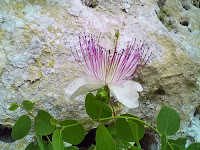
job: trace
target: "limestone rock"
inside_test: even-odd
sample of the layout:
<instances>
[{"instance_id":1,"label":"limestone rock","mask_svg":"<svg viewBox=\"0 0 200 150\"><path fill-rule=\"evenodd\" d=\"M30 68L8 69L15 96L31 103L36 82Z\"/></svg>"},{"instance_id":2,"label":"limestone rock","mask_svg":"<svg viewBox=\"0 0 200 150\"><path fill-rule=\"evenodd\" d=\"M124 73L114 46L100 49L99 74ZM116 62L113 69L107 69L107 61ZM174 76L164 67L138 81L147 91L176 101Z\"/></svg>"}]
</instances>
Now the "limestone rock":
<instances>
[{"instance_id":1,"label":"limestone rock","mask_svg":"<svg viewBox=\"0 0 200 150\"><path fill-rule=\"evenodd\" d=\"M172 107L178 111L182 120L181 128L179 132L192 137L194 142L199 142L198 134L189 134L190 131L194 131L192 127L187 129L189 123L194 124L198 122L193 114L200 103L199 97L200 93L200 10L197 2L192 1L166 0L151 1L141 0L97 0L94 6L88 7L92 1L72 0L51 0L44 2L38 0L32 1L26 1L20 0L16 1L2 0L0 7L0 90L0 112L1 116L0 121L0 126L10 128L21 114L25 113L21 108L15 112L8 111L10 103L14 102L19 103L26 99L34 102L37 110L42 109L46 110L53 116L59 120L70 118L81 120L88 119L84 106L84 95L77 97L73 100L65 99L64 94L64 90L70 82L74 79L85 75L74 59L72 52L75 46L79 51L78 39L84 32L93 34L98 36L101 32L100 45L108 49L112 49L115 38L116 31L120 30L120 35L117 48L121 49L126 47L127 42L135 38L139 41L146 41L152 53L149 63L134 79L142 84L144 90L140 95L140 107L133 109L129 109L116 102L116 107L119 108L119 113L131 113L154 125L157 114L163 105L167 105ZM0 140L0 148L9 150L22 149L31 141L35 139L32 133L22 140L9 143ZM161 12L165 14L162 21L158 18ZM94 125L88 125L85 127L89 130Z\"/></svg>"}]
</instances>

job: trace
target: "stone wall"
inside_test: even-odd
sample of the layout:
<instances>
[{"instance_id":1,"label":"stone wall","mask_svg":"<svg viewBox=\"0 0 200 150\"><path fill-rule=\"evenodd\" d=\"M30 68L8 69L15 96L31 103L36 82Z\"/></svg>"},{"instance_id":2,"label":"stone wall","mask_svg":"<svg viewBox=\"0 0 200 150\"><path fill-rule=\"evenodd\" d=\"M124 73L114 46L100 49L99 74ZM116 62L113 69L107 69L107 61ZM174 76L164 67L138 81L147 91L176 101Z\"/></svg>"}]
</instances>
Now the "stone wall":
<instances>
[{"instance_id":1,"label":"stone wall","mask_svg":"<svg viewBox=\"0 0 200 150\"><path fill-rule=\"evenodd\" d=\"M140 82L145 89L140 96L140 107L133 109L129 109L117 103L115 106L120 108L119 113L130 112L140 117L151 124L155 126L155 118L162 105L167 105L172 107L180 113L182 121L182 125L179 134L189 136L192 142L200 142L200 132L192 133L200 122L197 118L200 113L197 109L200 104L200 18L199 20L200 13L199 2L190 0L125 0L69 0L1 0L0 5L0 102L0 147L3 149L21 149L34 139L34 135L30 135L19 141L10 141L8 137L3 136L3 129L10 128L18 117L24 112L20 109L14 112L8 110L10 103L15 102L19 104L24 100L27 99L35 103L36 108L46 110L53 116L59 120L70 118L81 120L88 118L85 112L84 103L84 96L80 96L72 100L65 99L64 91L68 84L75 78L85 75L83 71L79 68L72 55L70 48L71 46L73 50L74 44L78 49L78 36L85 32L94 34L98 36L101 32L100 45L108 49L112 49L115 38L116 31L119 30L120 34L118 45L120 49L125 48L126 44L134 38L147 42L150 48L152 55L150 62L134 80Z\"/></svg>"}]
</instances>

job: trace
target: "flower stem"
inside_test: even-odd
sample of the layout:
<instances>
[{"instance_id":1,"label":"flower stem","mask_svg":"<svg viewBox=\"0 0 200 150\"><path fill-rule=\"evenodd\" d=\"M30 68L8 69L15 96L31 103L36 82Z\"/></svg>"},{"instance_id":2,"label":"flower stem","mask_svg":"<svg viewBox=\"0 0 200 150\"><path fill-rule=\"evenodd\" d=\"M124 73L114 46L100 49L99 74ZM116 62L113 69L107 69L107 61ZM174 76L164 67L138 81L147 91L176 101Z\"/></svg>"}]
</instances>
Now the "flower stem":
<instances>
[{"instance_id":1,"label":"flower stem","mask_svg":"<svg viewBox=\"0 0 200 150\"><path fill-rule=\"evenodd\" d=\"M100 122L100 119L102 111L102 100L100 104L99 113L98 120L96 121Z\"/></svg>"},{"instance_id":2,"label":"flower stem","mask_svg":"<svg viewBox=\"0 0 200 150\"><path fill-rule=\"evenodd\" d=\"M126 119L130 119L138 121L154 130L156 132L161 136L162 135L159 131L149 124L139 119L134 117L122 116L111 116L113 117L104 118L100 118L92 120L87 120L73 124L65 126L59 126L64 128L61 129L63 130L65 128L75 126L77 125L86 123L91 122L98 122L108 120L120 118ZM170 143L169 143L167 139L167 144L168 144L171 150L174 150ZM141 143L137 143L138 147L141 147L140 144ZM49 137L48 139L50 140Z\"/></svg>"},{"instance_id":3,"label":"flower stem","mask_svg":"<svg viewBox=\"0 0 200 150\"><path fill-rule=\"evenodd\" d=\"M65 127L63 128L74 126L79 124L83 124L89 122L103 121L108 120L115 119L119 118L130 119L138 121L147 126L154 130L156 132L160 134L160 132L152 126L149 124L137 118L124 116L114 116L112 117L104 118L91 120L87 120L77 123L65 126L61 126L61 127Z\"/></svg>"},{"instance_id":4,"label":"flower stem","mask_svg":"<svg viewBox=\"0 0 200 150\"><path fill-rule=\"evenodd\" d=\"M50 143L51 145L52 143L48 136L46 134L46 137Z\"/></svg>"}]
</instances>

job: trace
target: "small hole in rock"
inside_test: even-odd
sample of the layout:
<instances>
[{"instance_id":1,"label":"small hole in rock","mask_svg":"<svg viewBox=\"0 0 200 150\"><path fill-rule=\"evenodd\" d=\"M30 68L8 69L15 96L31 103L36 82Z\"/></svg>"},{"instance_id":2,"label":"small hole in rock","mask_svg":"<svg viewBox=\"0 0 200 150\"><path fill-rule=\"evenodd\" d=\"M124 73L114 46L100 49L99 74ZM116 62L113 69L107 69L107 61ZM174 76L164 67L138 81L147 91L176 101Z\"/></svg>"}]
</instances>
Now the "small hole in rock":
<instances>
[{"instance_id":1,"label":"small hole in rock","mask_svg":"<svg viewBox=\"0 0 200 150\"><path fill-rule=\"evenodd\" d=\"M164 4L165 6L166 0L160 0L158 1L157 2L157 3L159 7L159 8L163 8Z\"/></svg>"},{"instance_id":2,"label":"small hole in rock","mask_svg":"<svg viewBox=\"0 0 200 150\"><path fill-rule=\"evenodd\" d=\"M198 105L195 110L194 115L195 116L199 115L200 117L200 105Z\"/></svg>"},{"instance_id":3,"label":"small hole in rock","mask_svg":"<svg viewBox=\"0 0 200 150\"><path fill-rule=\"evenodd\" d=\"M145 134L143 138L140 140L141 148L145 150L154 150L158 149L158 143L155 138L155 133L147 129Z\"/></svg>"},{"instance_id":4,"label":"small hole in rock","mask_svg":"<svg viewBox=\"0 0 200 150\"><path fill-rule=\"evenodd\" d=\"M190 6L184 5L183 4L183 8L186 10L189 10L190 8Z\"/></svg>"},{"instance_id":5,"label":"small hole in rock","mask_svg":"<svg viewBox=\"0 0 200 150\"><path fill-rule=\"evenodd\" d=\"M182 5L185 10L189 10L190 8L190 3L186 0L182 0L181 5L182 3Z\"/></svg>"},{"instance_id":6,"label":"small hole in rock","mask_svg":"<svg viewBox=\"0 0 200 150\"><path fill-rule=\"evenodd\" d=\"M80 150L88 150L92 145L96 145L95 137L96 135L96 130L98 129L95 128L93 129L92 129L86 134L84 139L80 144L76 145L79 149Z\"/></svg>"},{"instance_id":7,"label":"small hole in rock","mask_svg":"<svg viewBox=\"0 0 200 150\"><path fill-rule=\"evenodd\" d=\"M126 10L125 9L121 9L122 11L126 13Z\"/></svg>"},{"instance_id":8,"label":"small hole in rock","mask_svg":"<svg viewBox=\"0 0 200 150\"><path fill-rule=\"evenodd\" d=\"M11 143L15 141L14 138L13 140L11 136L12 128L6 127L5 126L0 124L0 141L2 141L6 143Z\"/></svg>"},{"instance_id":9,"label":"small hole in rock","mask_svg":"<svg viewBox=\"0 0 200 150\"><path fill-rule=\"evenodd\" d=\"M165 95L166 94L164 90L163 89L159 89L153 93L157 94L155 95Z\"/></svg>"},{"instance_id":10,"label":"small hole in rock","mask_svg":"<svg viewBox=\"0 0 200 150\"><path fill-rule=\"evenodd\" d=\"M98 2L95 0L82 0L83 3L85 3L85 5L89 7L94 8L98 5Z\"/></svg>"},{"instance_id":11,"label":"small hole in rock","mask_svg":"<svg viewBox=\"0 0 200 150\"><path fill-rule=\"evenodd\" d=\"M200 0L193 0L192 3L195 7L200 8Z\"/></svg>"},{"instance_id":12,"label":"small hole in rock","mask_svg":"<svg viewBox=\"0 0 200 150\"><path fill-rule=\"evenodd\" d=\"M189 24L189 22L187 21L183 21L179 23L184 26L188 26Z\"/></svg>"}]
</instances>

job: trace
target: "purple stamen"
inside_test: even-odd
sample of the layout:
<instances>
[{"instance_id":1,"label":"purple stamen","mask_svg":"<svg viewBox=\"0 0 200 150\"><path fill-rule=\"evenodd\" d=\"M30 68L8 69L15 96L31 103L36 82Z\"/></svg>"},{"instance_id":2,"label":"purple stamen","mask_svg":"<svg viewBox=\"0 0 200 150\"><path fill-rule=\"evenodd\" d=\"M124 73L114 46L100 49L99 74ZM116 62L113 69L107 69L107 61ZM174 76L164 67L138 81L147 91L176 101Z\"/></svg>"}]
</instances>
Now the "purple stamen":
<instances>
[{"instance_id":1,"label":"purple stamen","mask_svg":"<svg viewBox=\"0 0 200 150\"><path fill-rule=\"evenodd\" d=\"M106 84L120 84L132 78L133 78L137 70L137 72L141 71L146 64L150 58L151 54L149 56L149 48L147 48L147 53L145 49L148 46L143 43L142 43L140 47L137 43L136 45L136 39L132 39L134 40L126 45L128 46L120 52L117 51L116 46L112 55L109 49L107 52L107 50L99 45L99 37L97 40L94 35L90 35L86 36L85 33L83 37L79 37L79 42L81 51L82 57L80 56L76 48L75 47L75 52L76 53L72 52L75 59L81 67L85 68L86 73L90 76L97 79L97 80ZM83 61L80 60L83 56ZM140 42L138 43L141 43L141 39Z\"/></svg>"}]
</instances>

